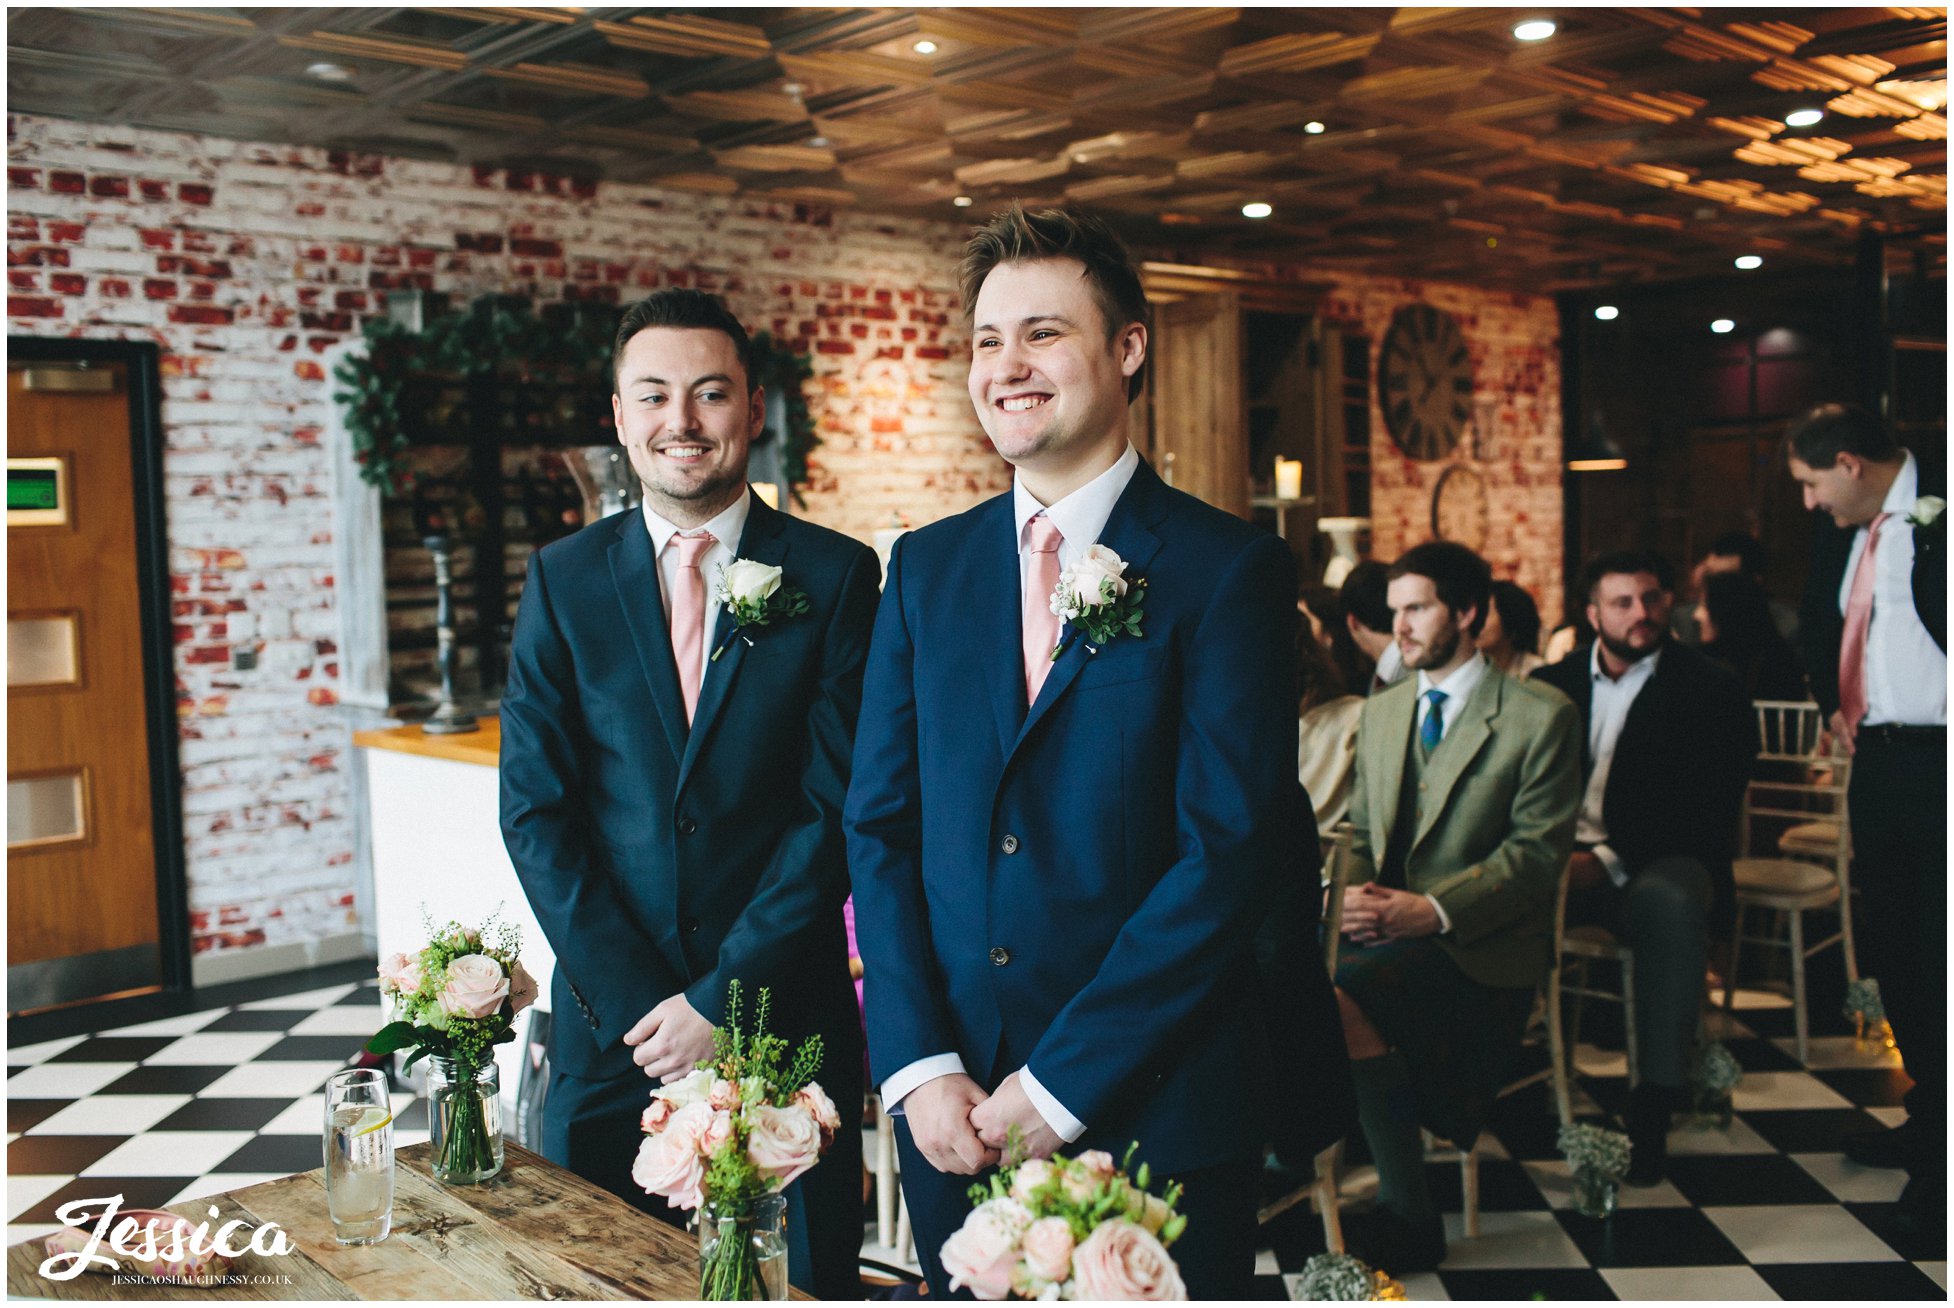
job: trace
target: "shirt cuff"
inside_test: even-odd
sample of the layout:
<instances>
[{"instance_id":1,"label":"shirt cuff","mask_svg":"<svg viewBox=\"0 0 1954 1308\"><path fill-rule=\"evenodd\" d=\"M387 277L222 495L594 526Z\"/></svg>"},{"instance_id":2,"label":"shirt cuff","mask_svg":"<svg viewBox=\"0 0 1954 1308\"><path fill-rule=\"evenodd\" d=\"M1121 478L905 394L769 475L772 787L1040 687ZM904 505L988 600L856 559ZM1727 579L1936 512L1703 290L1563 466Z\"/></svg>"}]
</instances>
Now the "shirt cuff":
<instances>
[{"instance_id":1,"label":"shirt cuff","mask_svg":"<svg viewBox=\"0 0 1954 1308\"><path fill-rule=\"evenodd\" d=\"M1067 1143L1075 1142L1085 1133L1086 1125L1079 1121L1054 1097L1047 1091L1026 1066L1019 1071L1020 1083L1034 1107L1049 1127Z\"/></svg>"},{"instance_id":2,"label":"shirt cuff","mask_svg":"<svg viewBox=\"0 0 1954 1308\"><path fill-rule=\"evenodd\" d=\"M1424 897L1431 903L1437 914L1440 924L1438 934L1449 932L1452 928L1449 916L1441 903L1435 896L1428 894Z\"/></svg>"},{"instance_id":3,"label":"shirt cuff","mask_svg":"<svg viewBox=\"0 0 1954 1308\"><path fill-rule=\"evenodd\" d=\"M904 1067L884 1081L880 1089L884 1111L891 1116L902 1115L901 1102L909 1093L927 1082L943 1076L965 1074L966 1070L959 1054L945 1053L917 1060Z\"/></svg>"},{"instance_id":4,"label":"shirt cuff","mask_svg":"<svg viewBox=\"0 0 1954 1308\"><path fill-rule=\"evenodd\" d=\"M1609 877L1618 888L1626 888L1630 879L1625 864L1619 855L1605 844L1596 844L1590 851L1602 864Z\"/></svg>"}]
</instances>

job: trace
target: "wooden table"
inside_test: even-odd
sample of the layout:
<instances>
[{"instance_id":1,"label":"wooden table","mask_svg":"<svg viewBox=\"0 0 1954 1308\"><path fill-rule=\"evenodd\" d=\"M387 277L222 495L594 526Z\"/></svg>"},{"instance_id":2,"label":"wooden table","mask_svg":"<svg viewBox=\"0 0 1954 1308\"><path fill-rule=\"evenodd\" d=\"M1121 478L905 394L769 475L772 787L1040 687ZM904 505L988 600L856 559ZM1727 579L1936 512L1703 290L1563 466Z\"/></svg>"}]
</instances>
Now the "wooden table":
<instances>
[{"instance_id":1,"label":"wooden table","mask_svg":"<svg viewBox=\"0 0 1954 1308\"><path fill-rule=\"evenodd\" d=\"M404 1300L695 1299L698 1293L697 1248L694 1238L510 1142L503 1171L486 1184L444 1187L430 1177L428 1144L398 1151L392 1233L379 1244L353 1247L336 1244L327 1211L322 1169L169 1208L212 1227L240 1217L252 1227L275 1221L294 1250L283 1258L248 1253L233 1265L231 1284L211 1288L115 1285L107 1273L89 1272L65 1282L42 1279L43 1239L27 1241L8 1250L8 1296L84 1300Z\"/></svg>"}]
</instances>

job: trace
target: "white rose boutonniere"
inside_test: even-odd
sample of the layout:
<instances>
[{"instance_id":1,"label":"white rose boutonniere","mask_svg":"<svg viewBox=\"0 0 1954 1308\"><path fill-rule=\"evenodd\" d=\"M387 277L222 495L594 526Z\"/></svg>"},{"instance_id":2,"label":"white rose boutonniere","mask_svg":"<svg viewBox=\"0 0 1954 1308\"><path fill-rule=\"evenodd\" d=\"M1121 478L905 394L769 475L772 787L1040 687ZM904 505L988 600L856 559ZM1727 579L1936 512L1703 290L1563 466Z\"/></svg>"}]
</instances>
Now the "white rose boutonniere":
<instances>
[{"instance_id":1,"label":"white rose boutonniere","mask_svg":"<svg viewBox=\"0 0 1954 1308\"><path fill-rule=\"evenodd\" d=\"M1907 522L1917 528L1942 526L1947 503L1942 497L1929 495L1917 498L1907 516Z\"/></svg>"},{"instance_id":2,"label":"white rose boutonniere","mask_svg":"<svg viewBox=\"0 0 1954 1308\"><path fill-rule=\"evenodd\" d=\"M1049 600L1050 612L1085 635L1094 651L1118 634L1142 635L1143 604L1147 583L1144 578L1124 576L1127 565L1113 550L1095 543L1072 565L1062 572ZM1069 636L1053 649L1052 658L1056 661L1070 642Z\"/></svg>"},{"instance_id":3,"label":"white rose boutonniere","mask_svg":"<svg viewBox=\"0 0 1954 1308\"><path fill-rule=\"evenodd\" d=\"M805 592L784 584L782 568L748 559L735 559L733 563L721 569L715 587L715 599L733 616L735 624L727 639L713 652L712 659L716 661L736 636L752 644L752 638L743 633L748 626L765 626L772 622L802 615L808 611L810 602Z\"/></svg>"}]
</instances>

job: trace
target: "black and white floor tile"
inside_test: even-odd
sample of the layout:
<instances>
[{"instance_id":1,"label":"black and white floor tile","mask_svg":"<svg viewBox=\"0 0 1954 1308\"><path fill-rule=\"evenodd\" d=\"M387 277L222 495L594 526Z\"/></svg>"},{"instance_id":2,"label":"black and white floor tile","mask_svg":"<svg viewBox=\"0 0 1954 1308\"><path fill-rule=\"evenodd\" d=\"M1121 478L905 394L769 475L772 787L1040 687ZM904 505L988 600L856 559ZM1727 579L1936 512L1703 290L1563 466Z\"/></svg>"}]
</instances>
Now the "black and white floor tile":
<instances>
[{"instance_id":1,"label":"black and white floor tile","mask_svg":"<svg viewBox=\"0 0 1954 1308\"><path fill-rule=\"evenodd\" d=\"M1946 1299L1945 1239L1903 1236L1894 1221L1902 1175L1853 1165L1842 1153L1843 1136L1863 1127L1900 1122L1904 1077L1894 1053L1858 1048L1837 1020L1815 1011L1809 1068L1794 1058L1790 1009L1776 996L1742 995L1735 1019L1712 1019L1746 1071L1728 1128L1674 1131L1669 1181L1652 1189L1623 1188L1620 1210L1604 1223L1573 1214L1546 1085L1532 1087L1500 1102L1480 1161L1480 1235L1464 1238L1458 1162L1429 1163L1450 1233L1449 1257L1437 1272L1403 1277L1412 1299ZM347 983L7 1050L7 1215L9 1244L53 1230L55 1210L70 1200L120 1193L130 1207L173 1203L317 1167L324 1085L383 1018L372 984ZM1271 1300L1290 1297L1305 1259L1323 1247L1319 1222L1304 1206L1270 1223L1258 1264L1258 1293ZM1621 1055L1583 1046L1577 1111L1593 1117L1618 1107L1627 1089ZM398 1141L425 1140L424 1106L396 1101ZM1347 1201L1359 1204L1375 1178L1355 1167L1345 1179ZM897 1252L877 1244L871 1223L863 1257L902 1266Z\"/></svg>"}]
</instances>

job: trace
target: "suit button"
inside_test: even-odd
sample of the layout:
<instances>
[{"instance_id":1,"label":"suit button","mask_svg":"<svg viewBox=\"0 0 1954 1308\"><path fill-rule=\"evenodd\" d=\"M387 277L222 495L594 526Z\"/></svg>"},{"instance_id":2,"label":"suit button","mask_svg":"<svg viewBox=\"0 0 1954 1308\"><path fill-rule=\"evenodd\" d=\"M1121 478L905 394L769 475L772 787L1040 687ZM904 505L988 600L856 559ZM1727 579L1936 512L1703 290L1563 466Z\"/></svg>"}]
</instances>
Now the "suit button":
<instances>
[{"instance_id":1,"label":"suit button","mask_svg":"<svg viewBox=\"0 0 1954 1308\"><path fill-rule=\"evenodd\" d=\"M690 917L686 917L680 921L680 930L686 934L691 934L696 933L700 926L699 922L696 918Z\"/></svg>"},{"instance_id":2,"label":"suit button","mask_svg":"<svg viewBox=\"0 0 1954 1308\"><path fill-rule=\"evenodd\" d=\"M989 950L989 959L996 966L1005 966L1010 960L1010 954L1008 950L1000 945Z\"/></svg>"},{"instance_id":3,"label":"suit button","mask_svg":"<svg viewBox=\"0 0 1954 1308\"><path fill-rule=\"evenodd\" d=\"M695 820L689 817L682 817L678 823L678 830L681 835L689 836L697 832L697 824Z\"/></svg>"},{"instance_id":4,"label":"suit button","mask_svg":"<svg viewBox=\"0 0 1954 1308\"><path fill-rule=\"evenodd\" d=\"M1000 848L1004 854L1009 855L1015 854L1020 847L1020 840L1013 834L1008 834L1003 837Z\"/></svg>"}]
</instances>

